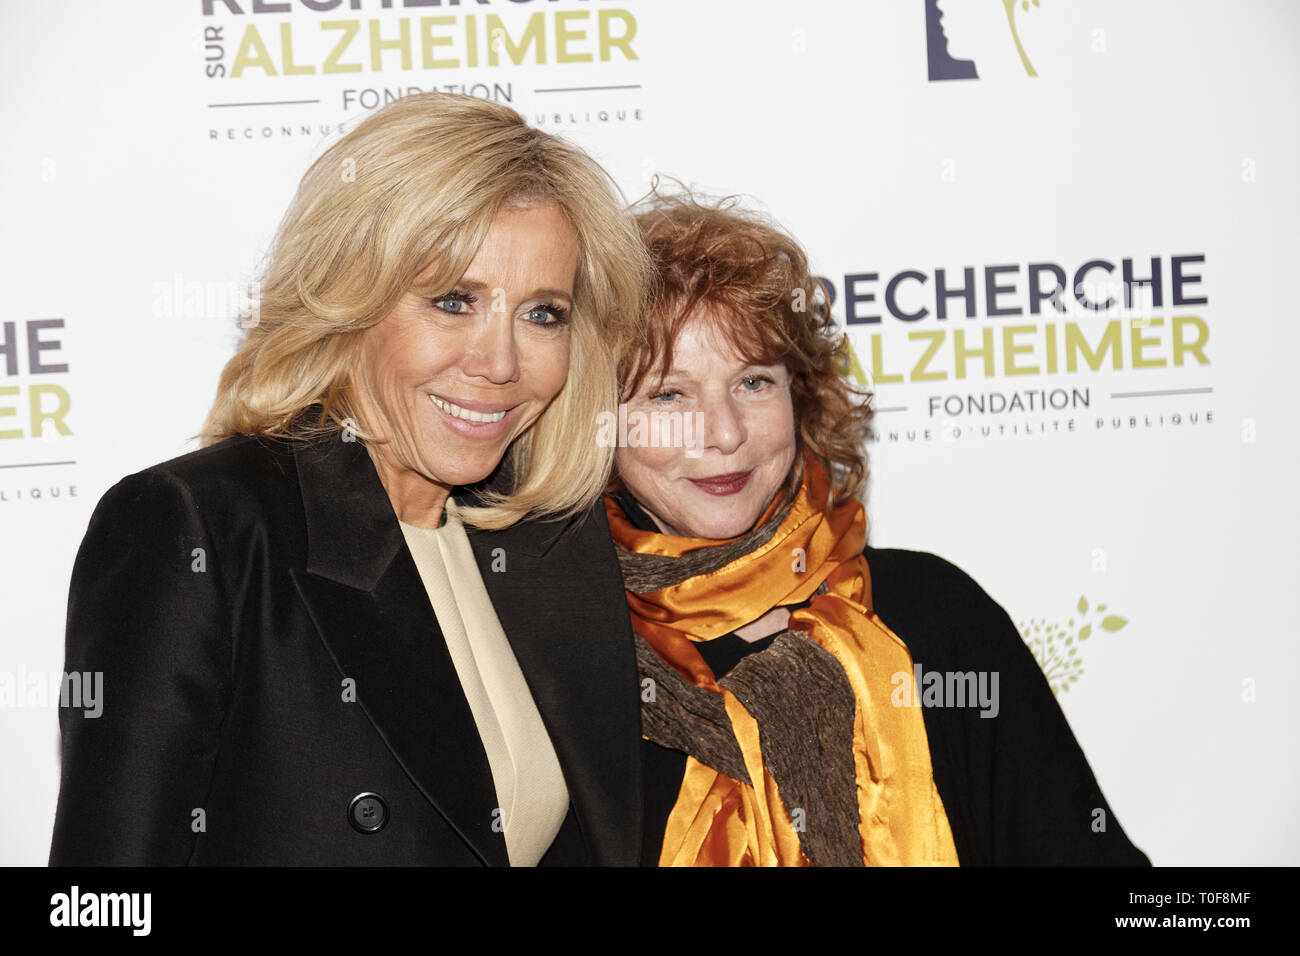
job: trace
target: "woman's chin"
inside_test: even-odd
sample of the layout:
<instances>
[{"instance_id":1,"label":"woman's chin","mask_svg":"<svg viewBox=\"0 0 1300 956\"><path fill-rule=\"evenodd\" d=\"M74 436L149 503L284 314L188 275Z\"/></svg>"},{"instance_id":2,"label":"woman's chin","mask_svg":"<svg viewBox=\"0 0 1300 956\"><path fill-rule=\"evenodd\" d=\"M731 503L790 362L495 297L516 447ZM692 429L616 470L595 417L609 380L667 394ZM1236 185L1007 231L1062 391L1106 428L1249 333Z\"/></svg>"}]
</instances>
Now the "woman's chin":
<instances>
[{"instance_id":1,"label":"woman's chin","mask_svg":"<svg viewBox=\"0 0 1300 956\"><path fill-rule=\"evenodd\" d=\"M451 461L438 461L426 463L425 470L426 476L436 476L435 481L454 487L459 487L477 484L487 478L498 468L504 454L477 454L471 456L459 457Z\"/></svg>"},{"instance_id":2,"label":"woman's chin","mask_svg":"<svg viewBox=\"0 0 1300 956\"><path fill-rule=\"evenodd\" d=\"M751 530L758 514L720 515L707 515L685 516L680 524L669 519L685 536L717 540L734 538L744 534Z\"/></svg>"}]
</instances>

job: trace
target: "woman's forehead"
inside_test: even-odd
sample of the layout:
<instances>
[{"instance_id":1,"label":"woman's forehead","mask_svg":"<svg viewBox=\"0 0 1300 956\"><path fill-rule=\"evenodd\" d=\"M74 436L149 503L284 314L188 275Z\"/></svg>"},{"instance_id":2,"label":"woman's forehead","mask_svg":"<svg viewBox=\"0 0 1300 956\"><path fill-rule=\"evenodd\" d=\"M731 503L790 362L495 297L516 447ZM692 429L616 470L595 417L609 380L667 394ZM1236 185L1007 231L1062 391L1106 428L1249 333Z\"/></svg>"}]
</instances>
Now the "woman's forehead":
<instances>
[{"instance_id":1,"label":"woman's forehead","mask_svg":"<svg viewBox=\"0 0 1300 956\"><path fill-rule=\"evenodd\" d=\"M780 366L780 362L761 354L755 354L749 341L742 335L743 325L720 316L706 317L690 317L679 330L675 342L671 343L667 354L659 357L650 370L650 378L677 376L702 377L724 372L729 373L742 368Z\"/></svg>"}]
</instances>

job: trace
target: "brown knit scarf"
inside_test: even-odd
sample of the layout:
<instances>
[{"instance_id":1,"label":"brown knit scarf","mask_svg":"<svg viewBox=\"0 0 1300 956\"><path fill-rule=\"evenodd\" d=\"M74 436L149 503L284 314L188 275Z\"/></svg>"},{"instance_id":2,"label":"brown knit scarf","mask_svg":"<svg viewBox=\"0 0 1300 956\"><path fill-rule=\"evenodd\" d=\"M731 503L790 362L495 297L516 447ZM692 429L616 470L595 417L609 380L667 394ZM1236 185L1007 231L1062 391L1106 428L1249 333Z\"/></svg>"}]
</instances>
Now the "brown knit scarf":
<instances>
[{"instance_id":1,"label":"brown knit scarf","mask_svg":"<svg viewBox=\"0 0 1300 956\"><path fill-rule=\"evenodd\" d=\"M838 660L799 631L783 630L766 649L748 655L717 683L735 694L759 724L762 754L787 806L804 809L804 827L797 830L803 853L814 866L862 866L852 747L855 703L852 688ZM653 699L642 702L643 734L657 744L683 752L733 779L752 783L719 694L693 684L665 662L638 634L635 639L640 676L655 688ZM654 591L718 569L767 542L788 514L788 507L742 538L677 557L617 550L627 589L639 594Z\"/></svg>"}]
</instances>

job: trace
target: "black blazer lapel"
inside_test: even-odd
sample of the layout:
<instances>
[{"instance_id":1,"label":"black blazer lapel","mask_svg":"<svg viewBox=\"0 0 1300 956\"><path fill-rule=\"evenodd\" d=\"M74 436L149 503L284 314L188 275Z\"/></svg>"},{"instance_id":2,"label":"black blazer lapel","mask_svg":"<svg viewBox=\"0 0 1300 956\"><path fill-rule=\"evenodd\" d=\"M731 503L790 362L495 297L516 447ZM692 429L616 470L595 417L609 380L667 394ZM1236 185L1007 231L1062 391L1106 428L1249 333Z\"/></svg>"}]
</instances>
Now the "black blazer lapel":
<instances>
[{"instance_id":1,"label":"black blazer lapel","mask_svg":"<svg viewBox=\"0 0 1300 956\"><path fill-rule=\"evenodd\" d=\"M354 679L358 703L406 773L486 865L509 865L504 835L493 829L493 813L497 805L490 767L472 715L421 580L379 478L362 443L333 438L294 448L308 527L308 568L291 572L300 595L342 678Z\"/></svg>"},{"instance_id":2,"label":"black blazer lapel","mask_svg":"<svg viewBox=\"0 0 1300 956\"><path fill-rule=\"evenodd\" d=\"M564 773L581 831L597 865L635 865L639 862L641 831L640 707L638 674L621 578L600 507L571 521L523 524L499 531L468 531L489 595L549 734Z\"/></svg>"}]
</instances>

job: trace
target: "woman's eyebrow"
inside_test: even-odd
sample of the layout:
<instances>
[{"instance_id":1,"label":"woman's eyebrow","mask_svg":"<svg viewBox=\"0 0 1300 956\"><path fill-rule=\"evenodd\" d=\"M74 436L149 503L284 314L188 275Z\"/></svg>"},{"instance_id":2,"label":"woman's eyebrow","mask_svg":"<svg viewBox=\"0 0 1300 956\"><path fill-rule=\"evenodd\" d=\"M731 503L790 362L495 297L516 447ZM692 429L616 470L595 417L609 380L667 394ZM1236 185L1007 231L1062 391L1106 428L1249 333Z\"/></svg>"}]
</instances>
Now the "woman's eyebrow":
<instances>
[{"instance_id":1,"label":"woman's eyebrow","mask_svg":"<svg viewBox=\"0 0 1300 956\"><path fill-rule=\"evenodd\" d=\"M482 292L495 289L496 287L485 281L464 277L452 284L454 289L469 292ZM547 287L533 290L526 298L559 298L572 301L573 294L557 288Z\"/></svg>"},{"instance_id":2,"label":"woman's eyebrow","mask_svg":"<svg viewBox=\"0 0 1300 956\"><path fill-rule=\"evenodd\" d=\"M572 293L558 289L548 288L543 288L534 291L532 297L558 298L572 300Z\"/></svg>"},{"instance_id":3,"label":"woman's eyebrow","mask_svg":"<svg viewBox=\"0 0 1300 956\"><path fill-rule=\"evenodd\" d=\"M451 284L452 288L463 291L472 292L480 292L490 288L489 284L485 282L462 277Z\"/></svg>"}]
</instances>

